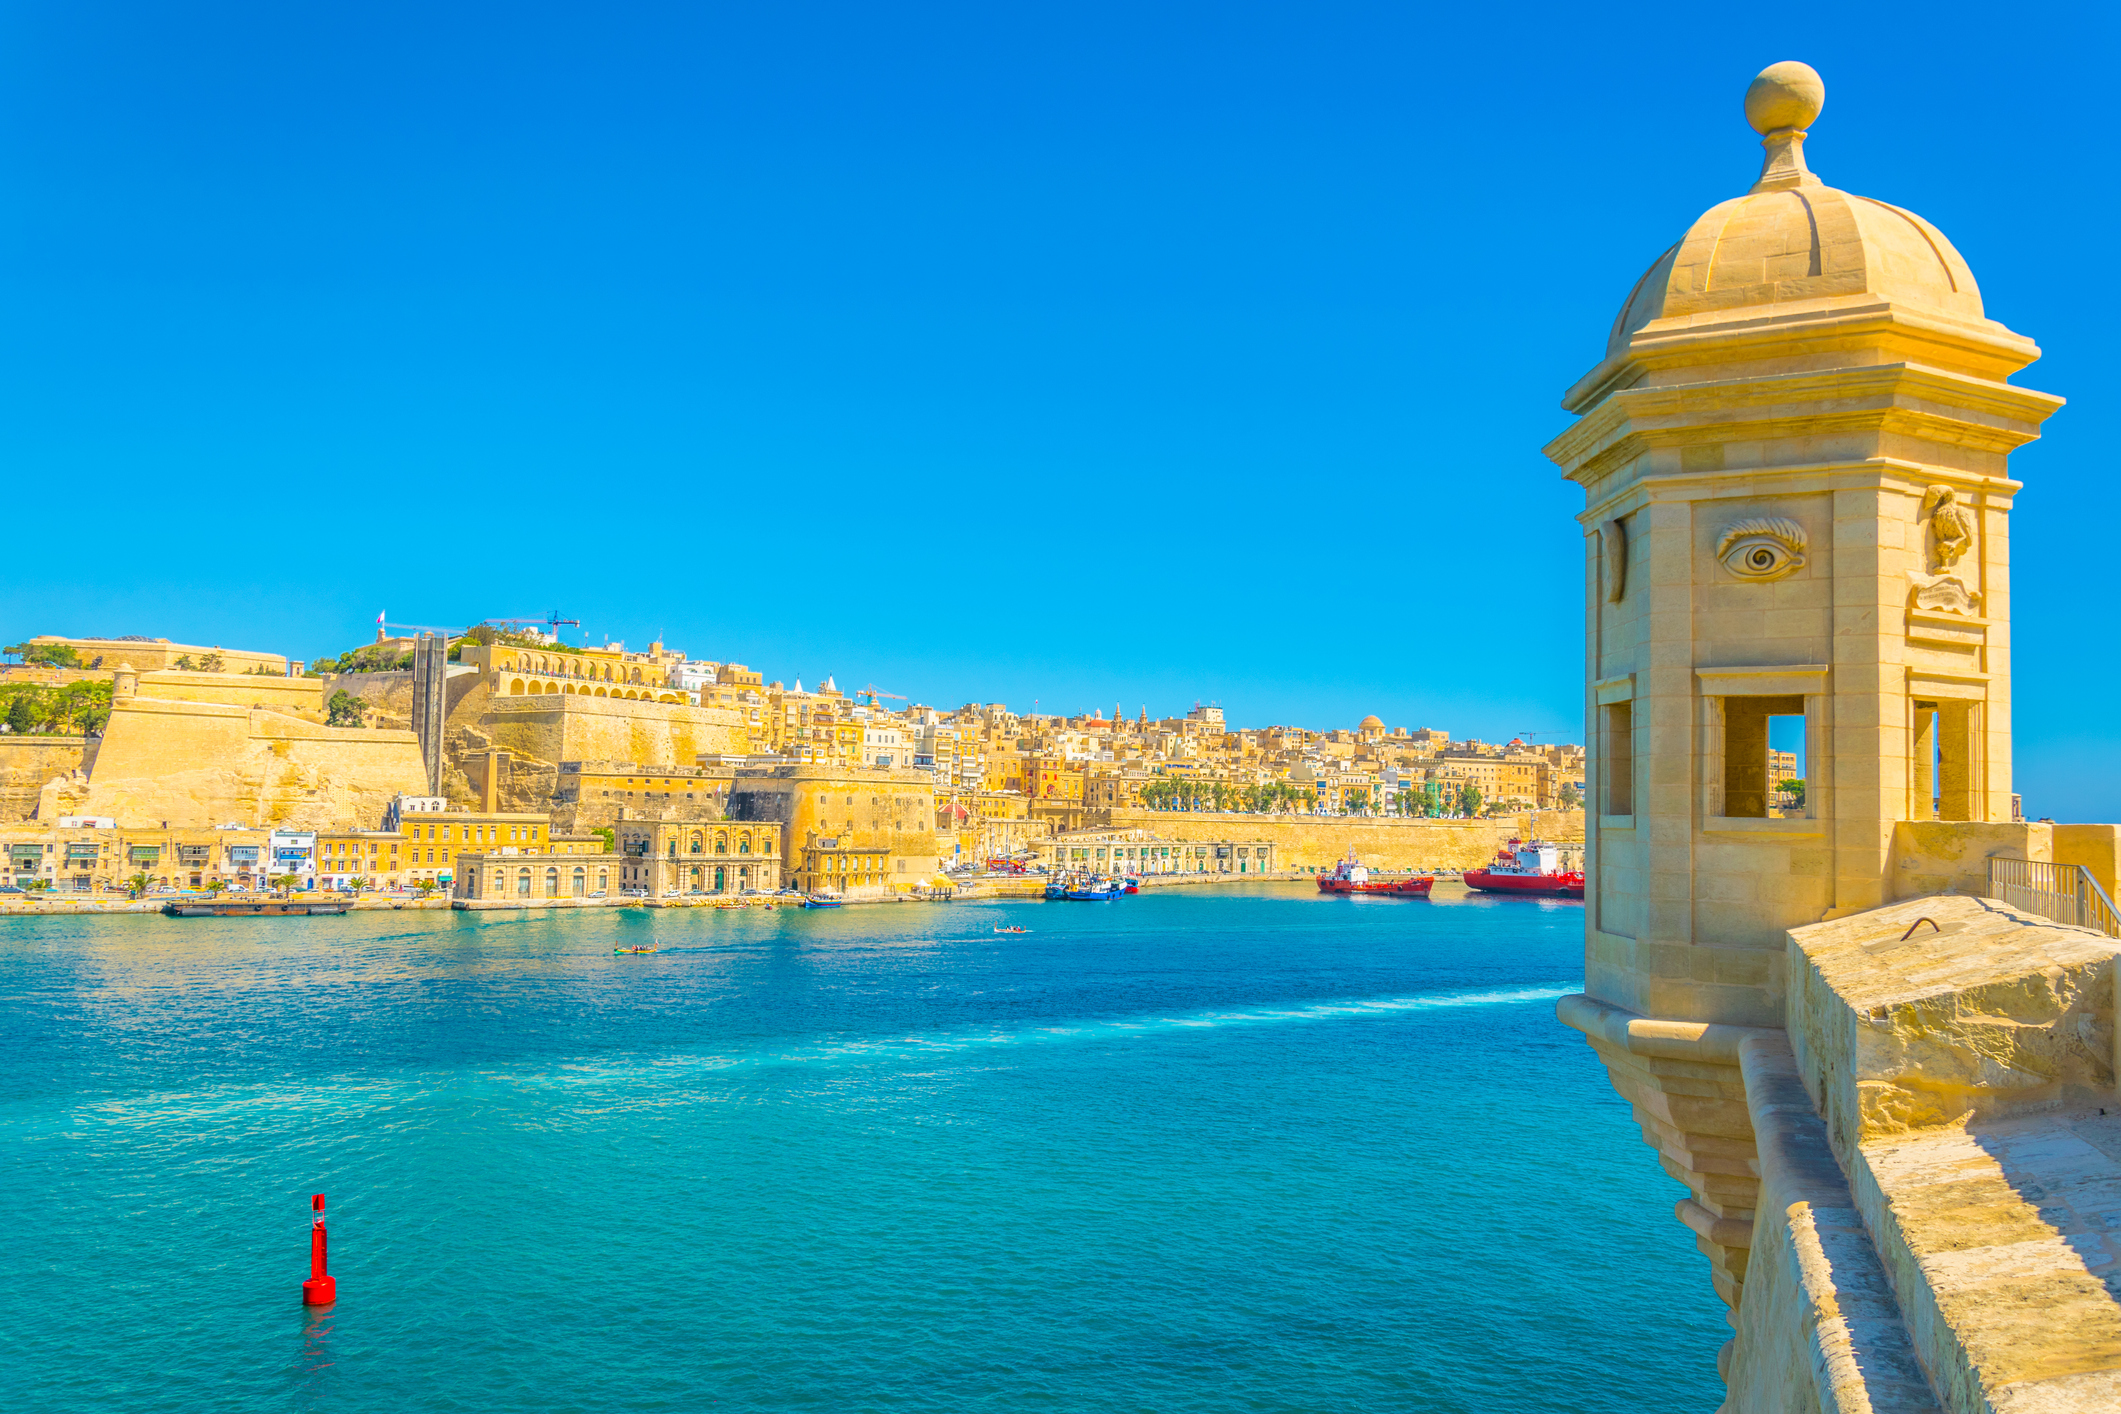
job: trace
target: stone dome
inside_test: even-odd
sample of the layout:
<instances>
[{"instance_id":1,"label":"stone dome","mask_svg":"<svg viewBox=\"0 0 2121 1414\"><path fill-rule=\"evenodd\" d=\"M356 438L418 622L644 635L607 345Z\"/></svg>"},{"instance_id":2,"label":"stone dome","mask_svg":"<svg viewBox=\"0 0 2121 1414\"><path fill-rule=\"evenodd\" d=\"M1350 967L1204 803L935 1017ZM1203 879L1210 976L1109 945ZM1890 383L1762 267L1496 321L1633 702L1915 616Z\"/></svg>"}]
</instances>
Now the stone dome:
<instances>
[{"instance_id":1,"label":"stone dome","mask_svg":"<svg viewBox=\"0 0 2121 1414\"><path fill-rule=\"evenodd\" d=\"M1802 127L1767 128L1762 145L1768 150L1760 180L1748 193L1711 207L1640 279L1615 318L1606 357L1622 355L1640 329L1654 321L1693 317L1689 322L1743 308L1828 300L1918 306L1962 320L1984 320L1981 296L1971 271L1948 239L1929 222L1907 210L1826 186L1805 167ZM1809 119L1823 103L1823 86L1807 66L1784 63L1765 70L1748 94L1747 111L1755 123Z\"/></svg>"},{"instance_id":2,"label":"stone dome","mask_svg":"<svg viewBox=\"0 0 2121 1414\"><path fill-rule=\"evenodd\" d=\"M1385 724L1377 715L1368 715L1360 721L1358 729L1362 731L1383 730Z\"/></svg>"}]
</instances>

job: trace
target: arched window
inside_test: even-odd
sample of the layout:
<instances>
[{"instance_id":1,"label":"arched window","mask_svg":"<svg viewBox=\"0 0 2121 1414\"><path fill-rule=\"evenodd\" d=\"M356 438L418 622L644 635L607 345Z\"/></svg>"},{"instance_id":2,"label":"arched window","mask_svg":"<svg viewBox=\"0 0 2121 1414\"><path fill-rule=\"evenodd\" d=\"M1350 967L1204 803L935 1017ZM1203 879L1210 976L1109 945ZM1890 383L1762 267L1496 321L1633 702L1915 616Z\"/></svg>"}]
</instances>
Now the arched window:
<instances>
[{"instance_id":1,"label":"arched window","mask_svg":"<svg viewBox=\"0 0 2121 1414\"><path fill-rule=\"evenodd\" d=\"M506 892L506 869L496 868L493 872L492 888L493 896L498 897L504 896Z\"/></svg>"},{"instance_id":2,"label":"arched window","mask_svg":"<svg viewBox=\"0 0 2121 1414\"><path fill-rule=\"evenodd\" d=\"M586 890L586 869L577 866L572 872L572 893L574 897L584 897Z\"/></svg>"},{"instance_id":3,"label":"arched window","mask_svg":"<svg viewBox=\"0 0 2121 1414\"><path fill-rule=\"evenodd\" d=\"M738 852L743 855L747 855L751 853L751 848L752 842L750 837L747 835L740 839Z\"/></svg>"},{"instance_id":4,"label":"arched window","mask_svg":"<svg viewBox=\"0 0 2121 1414\"><path fill-rule=\"evenodd\" d=\"M715 870L714 879L714 887L717 892L726 891L726 868L718 866Z\"/></svg>"},{"instance_id":5,"label":"arched window","mask_svg":"<svg viewBox=\"0 0 2121 1414\"><path fill-rule=\"evenodd\" d=\"M719 855L726 855L729 851L727 834L717 834L714 852Z\"/></svg>"},{"instance_id":6,"label":"arched window","mask_svg":"<svg viewBox=\"0 0 2121 1414\"><path fill-rule=\"evenodd\" d=\"M695 854L700 854L704 852L703 841L702 836L696 834L691 837L690 844L690 853Z\"/></svg>"},{"instance_id":7,"label":"arched window","mask_svg":"<svg viewBox=\"0 0 2121 1414\"><path fill-rule=\"evenodd\" d=\"M524 682L519 678L512 680L509 689L510 695L523 695L526 691Z\"/></svg>"},{"instance_id":8,"label":"arched window","mask_svg":"<svg viewBox=\"0 0 2121 1414\"><path fill-rule=\"evenodd\" d=\"M599 893L608 891L608 869L600 867L597 873L597 885Z\"/></svg>"},{"instance_id":9,"label":"arched window","mask_svg":"<svg viewBox=\"0 0 2121 1414\"><path fill-rule=\"evenodd\" d=\"M545 876L545 898L559 898L559 870L555 867L548 867Z\"/></svg>"},{"instance_id":10,"label":"arched window","mask_svg":"<svg viewBox=\"0 0 2121 1414\"><path fill-rule=\"evenodd\" d=\"M526 867L519 870L517 881L517 893L519 897L527 898L531 896L532 890L532 874L530 869Z\"/></svg>"}]
</instances>

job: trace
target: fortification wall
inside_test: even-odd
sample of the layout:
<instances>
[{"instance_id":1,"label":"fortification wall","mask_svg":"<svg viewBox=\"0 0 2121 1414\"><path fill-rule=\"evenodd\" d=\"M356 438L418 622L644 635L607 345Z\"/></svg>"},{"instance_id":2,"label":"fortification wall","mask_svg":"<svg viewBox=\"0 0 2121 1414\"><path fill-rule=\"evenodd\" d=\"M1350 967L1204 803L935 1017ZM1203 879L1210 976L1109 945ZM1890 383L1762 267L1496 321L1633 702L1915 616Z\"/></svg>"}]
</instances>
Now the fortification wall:
<instances>
[{"instance_id":1,"label":"fortification wall","mask_svg":"<svg viewBox=\"0 0 2121 1414\"><path fill-rule=\"evenodd\" d=\"M36 815L40 792L48 781L89 767L95 758L96 741L82 737L0 734L0 823L28 820Z\"/></svg>"},{"instance_id":2,"label":"fortification wall","mask_svg":"<svg viewBox=\"0 0 2121 1414\"><path fill-rule=\"evenodd\" d=\"M233 822L322 828L351 825L375 828L395 794L423 794L425 781L414 736L408 732L330 727L280 713L212 703L133 698L116 703L92 769L85 813L116 817L123 825L207 826Z\"/></svg>"},{"instance_id":3,"label":"fortification wall","mask_svg":"<svg viewBox=\"0 0 2121 1414\"><path fill-rule=\"evenodd\" d=\"M248 708L256 707L321 719L325 700L322 679L231 673L209 673L174 670L141 671L138 688L141 695L155 700L196 702Z\"/></svg>"},{"instance_id":4,"label":"fortification wall","mask_svg":"<svg viewBox=\"0 0 2121 1414\"><path fill-rule=\"evenodd\" d=\"M1467 869L1487 863L1500 845L1513 836L1535 836L1566 845L1583 840L1582 812L1541 812L1474 820L1438 820L1130 810L1096 811L1100 827L1149 830L1163 838L1188 841L1261 840L1275 846L1279 867L1301 869L1328 867L1352 849L1365 864L1384 869Z\"/></svg>"},{"instance_id":5,"label":"fortification wall","mask_svg":"<svg viewBox=\"0 0 2121 1414\"><path fill-rule=\"evenodd\" d=\"M493 745L533 760L554 764L564 760L619 760L650 767L695 765L701 755L739 755L749 750L741 718L733 710L571 694L548 694L522 697L488 697L478 725Z\"/></svg>"}]
</instances>

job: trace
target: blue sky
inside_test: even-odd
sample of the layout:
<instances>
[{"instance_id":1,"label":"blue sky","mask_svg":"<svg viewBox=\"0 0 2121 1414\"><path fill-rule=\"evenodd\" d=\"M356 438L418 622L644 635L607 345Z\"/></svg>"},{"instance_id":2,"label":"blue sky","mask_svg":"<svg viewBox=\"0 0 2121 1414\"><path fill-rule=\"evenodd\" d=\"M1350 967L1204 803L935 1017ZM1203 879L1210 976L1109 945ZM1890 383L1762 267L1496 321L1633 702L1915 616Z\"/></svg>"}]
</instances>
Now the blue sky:
<instances>
[{"instance_id":1,"label":"blue sky","mask_svg":"<svg viewBox=\"0 0 2121 1414\"><path fill-rule=\"evenodd\" d=\"M1823 179L1924 213L1958 243L1996 316L2047 350L2021 381L2072 400L2014 465L2028 487L2015 520L2018 778L2035 815L2121 817L2121 726L2086 709L2113 698L2116 673L2085 591L2108 559L2102 455L2114 443L2112 18L2102 6L1841 10L1809 36L1748 11L1374 5L111 5L69 0L0 11L0 454L13 492L0 633L143 633L314 656L362 641L379 609L415 625L565 610L591 633L921 698L1164 713L1212 699L1245 723L1351 724L1364 714L1492 737L1532 728L1580 738L1580 497L1540 455L1633 280L1702 210L1752 181L1759 152L1739 105L1752 73L1783 57L1814 63L1830 94L1808 151Z\"/></svg>"}]
</instances>

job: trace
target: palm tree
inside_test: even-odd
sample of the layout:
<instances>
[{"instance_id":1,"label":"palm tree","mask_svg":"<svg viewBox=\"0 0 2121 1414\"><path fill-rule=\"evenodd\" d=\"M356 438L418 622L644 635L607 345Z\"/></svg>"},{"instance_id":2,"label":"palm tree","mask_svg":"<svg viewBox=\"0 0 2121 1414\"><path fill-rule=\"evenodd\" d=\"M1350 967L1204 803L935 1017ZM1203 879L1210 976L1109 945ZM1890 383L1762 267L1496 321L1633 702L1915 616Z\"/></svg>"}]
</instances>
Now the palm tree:
<instances>
[{"instance_id":1,"label":"palm tree","mask_svg":"<svg viewBox=\"0 0 2121 1414\"><path fill-rule=\"evenodd\" d=\"M348 879L347 886L347 892L357 893L369 887L371 880L364 876L355 876Z\"/></svg>"},{"instance_id":2,"label":"palm tree","mask_svg":"<svg viewBox=\"0 0 2121 1414\"><path fill-rule=\"evenodd\" d=\"M293 873L284 873L270 877L269 882L271 887L285 893L291 892L294 886L300 882L300 876Z\"/></svg>"},{"instance_id":3,"label":"palm tree","mask_svg":"<svg viewBox=\"0 0 2121 1414\"><path fill-rule=\"evenodd\" d=\"M151 876L144 873L137 873L125 881L130 892L130 896L137 899L148 891L154 881Z\"/></svg>"},{"instance_id":4,"label":"palm tree","mask_svg":"<svg viewBox=\"0 0 2121 1414\"><path fill-rule=\"evenodd\" d=\"M229 883L224 879L214 879L206 885L207 891L212 894L217 894L229 888Z\"/></svg>"},{"instance_id":5,"label":"palm tree","mask_svg":"<svg viewBox=\"0 0 2121 1414\"><path fill-rule=\"evenodd\" d=\"M422 878L414 882L414 887L421 898L425 898L433 893L439 886L433 878Z\"/></svg>"}]
</instances>

